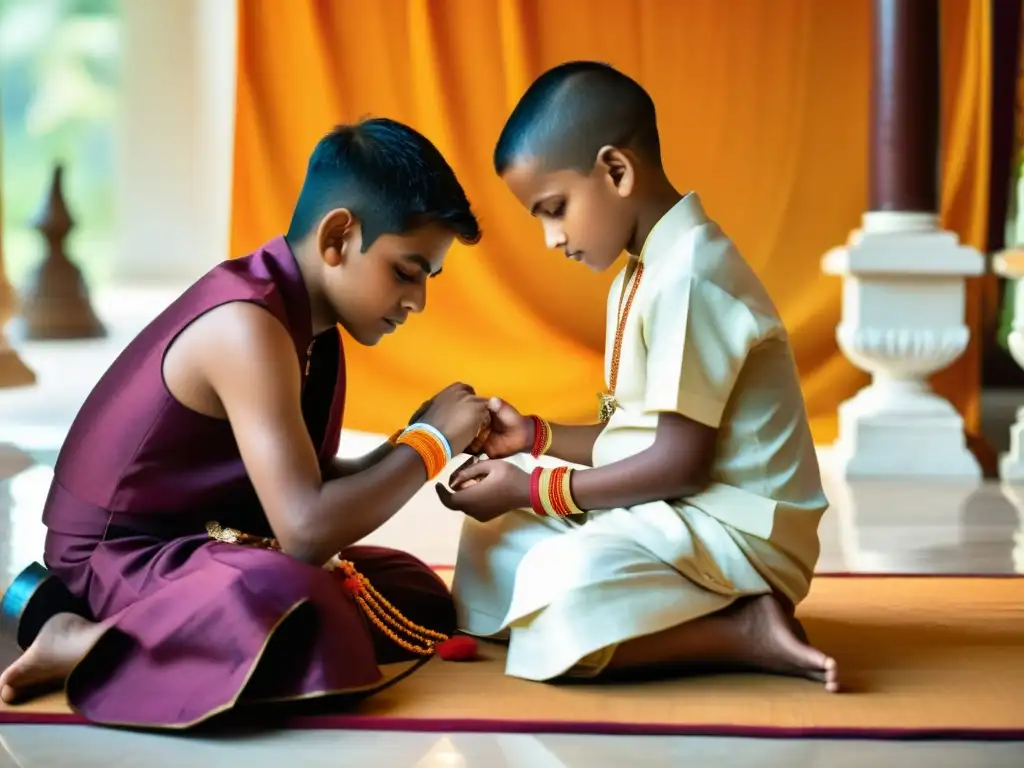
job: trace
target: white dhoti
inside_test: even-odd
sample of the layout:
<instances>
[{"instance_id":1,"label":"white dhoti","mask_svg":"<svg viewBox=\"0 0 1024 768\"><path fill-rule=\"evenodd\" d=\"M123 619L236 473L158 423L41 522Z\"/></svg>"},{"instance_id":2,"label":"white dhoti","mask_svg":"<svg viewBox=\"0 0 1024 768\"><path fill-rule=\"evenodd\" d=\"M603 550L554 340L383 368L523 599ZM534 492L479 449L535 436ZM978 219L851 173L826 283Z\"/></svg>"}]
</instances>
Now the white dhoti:
<instances>
[{"instance_id":1,"label":"white dhoti","mask_svg":"<svg viewBox=\"0 0 1024 768\"><path fill-rule=\"evenodd\" d=\"M630 508L595 512L573 519L543 518L527 510L515 510L485 524L467 518L463 526L453 584L460 629L470 635L509 640L506 674L539 682L564 675L593 676L600 673L610 660L618 644L720 611L740 597L775 592L796 604L807 595L811 571L771 543L732 528L693 504L654 502ZM518 457L512 461L529 472L534 463L528 458Z\"/></svg>"},{"instance_id":2,"label":"white dhoti","mask_svg":"<svg viewBox=\"0 0 1024 768\"><path fill-rule=\"evenodd\" d=\"M761 282L719 227L709 221L695 193L686 195L654 228L643 247L644 270L622 270L609 291L606 333L606 383L617 357L616 409L593 446L593 467L600 468L642 453L654 444L661 413L674 413L717 429L716 452L710 474L716 482L685 501L655 502L561 519L538 517L529 511L514 511L483 525L469 518L463 526L453 588L461 629L476 636L509 638L508 675L542 681L566 674L595 675L608 663L618 644L720 611L740 597L774 592L796 604L806 596L818 554L817 525L827 507L796 368L782 321ZM619 310L629 274L637 286L631 310L623 313L620 350L614 347L620 324ZM536 464L526 456L512 462L529 472Z\"/></svg>"}]
</instances>

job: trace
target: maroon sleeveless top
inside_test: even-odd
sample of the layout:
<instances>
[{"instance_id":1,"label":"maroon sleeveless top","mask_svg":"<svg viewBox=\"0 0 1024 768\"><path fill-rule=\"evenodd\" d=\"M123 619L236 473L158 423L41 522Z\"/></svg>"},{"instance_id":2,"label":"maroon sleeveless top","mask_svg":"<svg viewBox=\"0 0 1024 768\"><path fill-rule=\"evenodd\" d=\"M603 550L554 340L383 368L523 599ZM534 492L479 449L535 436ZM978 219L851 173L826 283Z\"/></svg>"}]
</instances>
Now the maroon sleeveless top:
<instances>
[{"instance_id":1,"label":"maroon sleeveless top","mask_svg":"<svg viewBox=\"0 0 1024 768\"><path fill-rule=\"evenodd\" d=\"M42 520L53 533L103 538L136 532L167 537L203 533L205 521L213 519L257 535L271 533L243 463L229 422L197 413L182 405L170 394L163 380L162 363L167 349L179 333L198 317L221 304L240 300L257 304L273 314L287 329L295 343L296 363L303 378L303 411L307 427L322 464L328 463L338 450L345 393L345 367L339 332L336 328L312 338L309 297L296 261L284 238L280 236L246 257L218 264L148 325L123 351L86 399L60 451Z\"/></svg>"}]
</instances>

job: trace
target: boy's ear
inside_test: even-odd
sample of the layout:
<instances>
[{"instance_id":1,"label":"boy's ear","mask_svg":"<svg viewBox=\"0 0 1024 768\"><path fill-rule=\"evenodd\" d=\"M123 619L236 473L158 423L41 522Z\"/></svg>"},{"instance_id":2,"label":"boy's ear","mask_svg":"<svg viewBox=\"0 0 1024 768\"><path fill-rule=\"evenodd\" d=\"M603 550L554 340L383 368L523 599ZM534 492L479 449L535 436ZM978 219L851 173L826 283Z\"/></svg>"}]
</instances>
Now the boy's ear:
<instances>
[{"instance_id":1,"label":"boy's ear","mask_svg":"<svg viewBox=\"0 0 1024 768\"><path fill-rule=\"evenodd\" d=\"M317 239L318 251L326 265L334 267L339 266L352 251L353 241L359 239L358 222L350 210L343 208L337 208L329 212L322 218L317 231Z\"/></svg>"},{"instance_id":2,"label":"boy's ear","mask_svg":"<svg viewBox=\"0 0 1024 768\"><path fill-rule=\"evenodd\" d=\"M626 152L614 146L605 145L598 152L595 164L595 171L605 177L616 193L622 197L627 197L631 194L635 184L635 166L634 159Z\"/></svg>"}]
</instances>

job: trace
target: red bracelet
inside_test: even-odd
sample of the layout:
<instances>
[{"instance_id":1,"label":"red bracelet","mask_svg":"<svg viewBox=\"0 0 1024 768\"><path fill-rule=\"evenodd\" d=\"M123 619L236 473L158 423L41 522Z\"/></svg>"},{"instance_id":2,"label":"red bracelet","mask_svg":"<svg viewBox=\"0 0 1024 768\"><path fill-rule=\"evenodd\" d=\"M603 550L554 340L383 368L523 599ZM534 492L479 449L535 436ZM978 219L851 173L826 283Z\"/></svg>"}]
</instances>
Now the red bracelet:
<instances>
[{"instance_id":1,"label":"red bracelet","mask_svg":"<svg viewBox=\"0 0 1024 768\"><path fill-rule=\"evenodd\" d=\"M539 516L548 517L547 513L544 509L541 499L540 488L540 481L544 468L538 467L531 472L530 491L530 498L532 510Z\"/></svg>"},{"instance_id":2,"label":"red bracelet","mask_svg":"<svg viewBox=\"0 0 1024 768\"><path fill-rule=\"evenodd\" d=\"M536 415L528 417L532 420L534 428L534 437L531 454L534 458L538 458L546 453L550 447L551 441L551 429L547 422Z\"/></svg>"},{"instance_id":3,"label":"red bracelet","mask_svg":"<svg viewBox=\"0 0 1024 768\"><path fill-rule=\"evenodd\" d=\"M559 517L565 517L571 514L569 507L565 499L562 487L563 480L569 469L564 466L558 466L552 472L550 482L549 499L552 506Z\"/></svg>"}]
</instances>

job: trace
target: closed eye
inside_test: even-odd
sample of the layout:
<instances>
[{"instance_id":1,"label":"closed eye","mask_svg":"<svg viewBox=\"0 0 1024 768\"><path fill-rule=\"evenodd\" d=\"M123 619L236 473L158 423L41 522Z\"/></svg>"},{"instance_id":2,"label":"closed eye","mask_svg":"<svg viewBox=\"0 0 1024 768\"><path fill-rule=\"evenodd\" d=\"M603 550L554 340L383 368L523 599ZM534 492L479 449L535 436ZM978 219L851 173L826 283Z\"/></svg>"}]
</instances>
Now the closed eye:
<instances>
[{"instance_id":1,"label":"closed eye","mask_svg":"<svg viewBox=\"0 0 1024 768\"><path fill-rule=\"evenodd\" d=\"M532 215L538 217L557 219L562 217L565 213L566 205L565 199L560 199L553 208L545 208L557 198L551 197L546 199L539 201L532 206L530 210Z\"/></svg>"},{"instance_id":2,"label":"closed eye","mask_svg":"<svg viewBox=\"0 0 1024 768\"><path fill-rule=\"evenodd\" d=\"M553 210L542 212L542 215L549 218L558 219L564 215L565 211L565 202L561 201Z\"/></svg>"},{"instance_id":3,"label":"closed eye","mask_svg":"<svg viewBox=\"0 0 1024 768\"><path fill-rule=\"evenodd\" d=\"M418 273L414 275L407 272L395 266L394 271L399 282L410 284L415 284L420 281L421 273Z\"/></svg>"}]
</instances>

